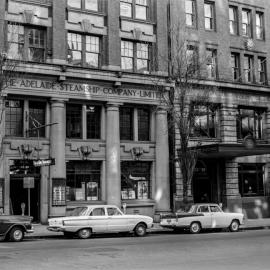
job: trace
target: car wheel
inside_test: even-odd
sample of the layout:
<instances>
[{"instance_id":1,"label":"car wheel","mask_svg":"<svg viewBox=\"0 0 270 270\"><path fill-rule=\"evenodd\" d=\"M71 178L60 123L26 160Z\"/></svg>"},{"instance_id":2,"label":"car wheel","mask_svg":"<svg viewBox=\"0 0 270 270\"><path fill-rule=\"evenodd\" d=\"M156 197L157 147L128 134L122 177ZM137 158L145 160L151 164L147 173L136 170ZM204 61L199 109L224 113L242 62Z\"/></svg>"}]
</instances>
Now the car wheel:
<instances>
[{"instance_id":1,"label":"car wheel","mask_svg":"<svg viewBox=\"0 0 270 270\"><path fill-rule=\"evenodd\" d=\"M72 238L74 235L74 233L70 232L64 232L63 235L64 233L64 237L68 238Z\"/></svg>"},{"instance_id":2,"label":"car wheel","mask_svg":"<svg viewBox=\"0 0 270 270\"><path fill-rule=\"evenodd\" d=\"M190 233L195 234L200 232L201 230L201 226L199 222L193 222L190 226Z\"/></svg>"},{"instance_id":3,"label":"car wheel","mask_svg":"<svg viewBox=\"0 0 270 270\"><path fill-rule=\"evenodd\" d=\"M88 229L87 228L79 230L77 234L80 239L86 239L90 238L90 237L92 233L91 229Z\"/></svg>"},{"instance_id":4,"label":"car wheel","mask_svg":"<svg viewBox=\"0 0 270 270\"><path fill-rule=\"evenodd\" d=\"M9 234L9 237L11 241L15 242L19 242L23 240L24 236L24 232L22 228L18 227L13 227L15 228L12 228Z\"/></svg>"},{"instance_id":5,"label":"car wheel","mask_svg":"<svg viewBox=\"0 0 270 270\"><path fill-rule=\"evenodd\" d=\"M137 236L141 237L146 235L146 228L145 224L141 223L136 226L134 231L136 236Z\"/></svg>"},{"instance_id":6,"label":"car wheel","mask_svg":"<svg viewBox=\"0 0 270 270\"><path fill-rule=\"evenodd\" d=\"M232 232L237 232L239 229L239 221L237 220L233 220L230 225L229 230Z\"/></svg>"}]
</instances>

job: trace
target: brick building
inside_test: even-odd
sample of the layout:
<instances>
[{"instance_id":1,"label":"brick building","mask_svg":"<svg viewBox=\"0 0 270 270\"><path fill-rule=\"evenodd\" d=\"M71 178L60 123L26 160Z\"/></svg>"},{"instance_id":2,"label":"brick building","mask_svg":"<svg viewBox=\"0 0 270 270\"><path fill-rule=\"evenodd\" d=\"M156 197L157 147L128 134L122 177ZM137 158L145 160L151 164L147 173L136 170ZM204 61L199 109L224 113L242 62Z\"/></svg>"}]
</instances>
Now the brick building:
<instances>
[{"instance_id":1,"label":"brick building","mask_svg":"<svg viewBox=\"0 0 270 270\"><path fill-rule=\"evenodd\" d=\"M153 216L155 212L170 211L169 154L166 111L160 105L159 92L153 89L153 76L166 87L167 66L161 58L152 56L168 51L167 36L167 1L129 0L0 0L0 44L1 52L7 52L8 58L19 59L16 69L22 76L11 80L3 92L1 105L4 106L4 119L1 123L3 146L0 169L0 207L7 213L22 214L31 214L36 221L46 222L48 217L65 215L66 211L78 205L108 203L120 206L126 202L128 213L139 213Z\"/></svg>"},{"instance_id":2,"label":"brick building","mask_svg":"<svg viewBox=\"0 0 270 270\"><path fill-rule=\"evenodd\" d=\"M197 50L200 59L206 59L204 66L201 71L201 79L199 84L204 85L213 92L210 96L209 106L205 106L201 109L203 113L197 118L192 141L201 140L202 144L199 154L199 158L193 179L192 194L195 202L201 202L203 195L207 194L208 199L215 202L222 202L224 206L232 210L243 211L251 218L269 217L270 213L269 144L270 140L269 105L270 98L269 91L269 67L270 7L269 1L256 0L170 0L170 20L171 26L179 23L185 31L184 37L190 50ZM182 196L182 186L181 173L176 163L175 175L176 179L176 187L174 195L176 209L181 204ZM176 149L180 149L179 136L176 132L175 139ZM196 95L196 86L194 86L193 96Z\"/></svg>"}]
</instances>

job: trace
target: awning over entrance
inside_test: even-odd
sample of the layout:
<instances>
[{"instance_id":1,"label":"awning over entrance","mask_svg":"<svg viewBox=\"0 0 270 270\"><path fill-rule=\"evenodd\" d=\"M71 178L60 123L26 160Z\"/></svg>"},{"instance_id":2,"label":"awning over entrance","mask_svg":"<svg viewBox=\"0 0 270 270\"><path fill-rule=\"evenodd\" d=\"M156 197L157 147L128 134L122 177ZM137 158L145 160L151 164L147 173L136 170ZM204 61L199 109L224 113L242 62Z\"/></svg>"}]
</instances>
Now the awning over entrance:
<instances>
[{"instance_id":1,"label":"awning over entrance","mask_svg":"<svg viewBox=\"0 0 270 270\"><path fill-rule=\"evenodd\" d=\"M207 158L211 159L216 158L222 158L229 159L237 157L257 155L270 154L270 144L258 144L254 145L251 147L244 144L236 143L229 144L227 143L214 143L216 144L202 145L198 147L199 151L199 158Z\"/></svg>"}]
</instances>

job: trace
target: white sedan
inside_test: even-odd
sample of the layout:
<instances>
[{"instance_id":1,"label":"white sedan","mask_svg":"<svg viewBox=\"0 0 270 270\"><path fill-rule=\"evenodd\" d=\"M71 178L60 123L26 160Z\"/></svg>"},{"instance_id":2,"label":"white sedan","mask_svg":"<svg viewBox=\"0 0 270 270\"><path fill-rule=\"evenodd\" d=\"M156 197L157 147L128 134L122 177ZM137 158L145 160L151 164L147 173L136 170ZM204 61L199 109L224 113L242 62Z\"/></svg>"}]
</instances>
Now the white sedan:
<instances>
[{"instance_id":1,"label":"white sedan","mask_svg":"<svg viewBox=\"0 0 270 270\"><path fill-rule=\"evenodd\" d=\"M56 232L63 232L67 236L71 236L76 235L82 239L86 239L90 237L94 233L109 233L130 232L134 232L136 236L145 236L147 230L153 226L153 220L151 217L140 215L129 215L125 214L117 207L113 205L86 205L88 206L77 207L71 212L69 216L56 218L52 218L48 220L49 224L47 228L48 230Z\"/></svg>"},{"instance_id":2,"label":"white sedan","mask_svg":"<svg viewBox=\"0 0 270 270\"><path fill-rule=\"evenodd\" d=\"M205 203L201 204L193 204L187 212L176 212L175 214L171 214L163 215L161 218L160 224L162 227L171 228L175 230L184 229L188 229L192 233L199 233L203 229L208 229L229 228L230 232L235 232L239 230L239 226L243 223L244 215L241 213L233 213L223 212L219 205L211 203Z\"/></svg>"}]
</instances>

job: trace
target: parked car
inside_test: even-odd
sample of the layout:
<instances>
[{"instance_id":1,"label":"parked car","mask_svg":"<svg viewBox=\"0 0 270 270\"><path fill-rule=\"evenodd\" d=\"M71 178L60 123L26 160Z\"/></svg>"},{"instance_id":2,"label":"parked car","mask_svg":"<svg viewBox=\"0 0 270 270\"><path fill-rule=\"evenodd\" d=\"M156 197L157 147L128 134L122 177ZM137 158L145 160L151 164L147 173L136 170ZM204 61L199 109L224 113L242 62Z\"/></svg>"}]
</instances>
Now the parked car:
<instances>
[{"instance_id":1,"label":"parked car","mask_svg":"<svg viewBox=\"0 0 270 270\"><path fill-rule=\"evenodd\" d=\"M223 212L218 204L210 203L204 203L200 204L195 204L191 206L187 212L178 212L171 214L163 215L161 218L160 224L162 227L171 228L175 230L184 229L188 229L192 233L199 233L203 229L208 229L229 228L230 232L235 232L239 230L239 226L243 223L244 215L241 213L235 213Z\"/></svg>"},{"instance_id":2,"label":"parked car","mask_svg":"<svg viewBox=\"0 0 270 270\"><path fill-rule=\"evenodd\" d=\"M15 242L18 242L23 240L25 233L32 233L34 232L32 224L32 217L27 216L11 215L0 215L0 238L1 240L8 239Z\"/></svg>"},{"instance_id":3,"label":"parked car","mask_svg":"<svg viewBox=\"0 0 270 270\"><path fill-rule=\"evenodd\" d=\"M125 214L117 207L113 205L89 205L87 206L77 207L71 212L69 216L56 218L52 218L48 220L49 224L47 228L48 230L56 232L63 232L65 236L70 237L76 235L82 239L86 239L90 237L93 233L107 233L130 232L134 232L136 236L143 236L147 233L147 229L151 228L154 220L150 217L141 215L129 215Z\"/></svg>"}]
</instances>

